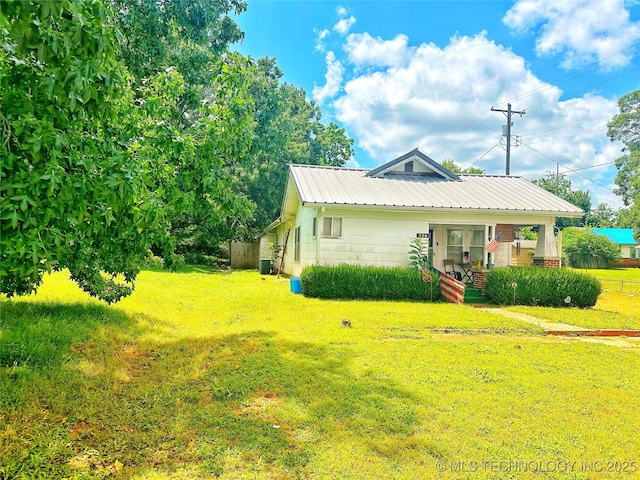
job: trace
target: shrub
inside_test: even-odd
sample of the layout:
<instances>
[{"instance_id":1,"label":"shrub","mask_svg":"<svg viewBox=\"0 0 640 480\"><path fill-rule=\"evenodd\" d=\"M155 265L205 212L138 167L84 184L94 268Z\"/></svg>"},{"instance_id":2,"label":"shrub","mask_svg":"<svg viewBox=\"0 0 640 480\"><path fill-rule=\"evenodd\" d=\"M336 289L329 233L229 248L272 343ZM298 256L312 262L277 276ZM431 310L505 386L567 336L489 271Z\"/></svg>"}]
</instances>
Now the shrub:
<instances>
[{"instance_id":1,"label":"shrub","mask_svg":"<svg viewBox=\"0 0 640 480\"><path fill-rule=\"evenodd\" d=\"M588 230L573 228L567 228L563 230L563 252L570 266L577 268L607 268L610 262L614 261L619 258L619 247L613 242L604 236L595 234Z\"/></svg>"},{"instance_id":2,"label":"shrub","mask_svg":"<svg viewBox=\"0 0 640 480\"><path fill-rule=\"evenodd\" d=\"M370 266L340 265L335 267L329 266L308 266L302 272L300 278L304 296L331 299L362 299L430 301L433 289L433 301L440 300L439 279L435 274L430 273L433 288L426 282L422 280L422 273L419 269L374 267Z\"/></svg>"},{"instance_id":3,"label":"shrub","mask_svg":"<svg viewBox=\"0 0 640 480\"><path fill-rule=\"evenodd\" d=\"M492 269L487 276L486 292L488 300L494 303L503 304L535 305L557 307L569 306L588 307L595 305L602 288L599 280L592 275L567 269L554 269L535 267L506 267Z\"/></svg>"}]
</instances>

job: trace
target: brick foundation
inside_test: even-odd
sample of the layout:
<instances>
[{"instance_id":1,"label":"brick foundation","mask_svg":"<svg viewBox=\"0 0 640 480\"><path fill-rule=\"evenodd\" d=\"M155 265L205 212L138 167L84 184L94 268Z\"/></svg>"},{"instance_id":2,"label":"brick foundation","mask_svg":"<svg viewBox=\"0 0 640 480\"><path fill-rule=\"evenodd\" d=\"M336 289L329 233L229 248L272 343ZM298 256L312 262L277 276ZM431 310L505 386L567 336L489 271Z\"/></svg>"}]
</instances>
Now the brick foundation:
<instances>
[{"instance_id":1,"label":"brick foundation","mask_svg":"<svg viewBox=\"0 0 640 480\"><path fill-rule=\"evenodd\" d=\"M544 268L560 268L560 257L537 257L533 256L533 265Z\"/></svg>"},{"instance_id":2,"label":"brick foundation","mask_svg":"<svg viewBox=\"0 0 640 480\"><path fill-rule=\"evenodd\" d=\"M473 287L480 290L485 294L486 288L487 277L489 270L487 269L483 269L479 270L473 270Z\"/></svg>"},{"instance_id":3,"label":"brick foundation","mask_svg":"<svg viewBox=\"0 0 640 480\"><path fill-rule=\"evenodd\" d=\"M627 258L622 258L613 263L612 261L611 265L615 267L631 268L635 267L636 268L640 268L640 258L635 259Z\"/></svg>"}]
</instances>

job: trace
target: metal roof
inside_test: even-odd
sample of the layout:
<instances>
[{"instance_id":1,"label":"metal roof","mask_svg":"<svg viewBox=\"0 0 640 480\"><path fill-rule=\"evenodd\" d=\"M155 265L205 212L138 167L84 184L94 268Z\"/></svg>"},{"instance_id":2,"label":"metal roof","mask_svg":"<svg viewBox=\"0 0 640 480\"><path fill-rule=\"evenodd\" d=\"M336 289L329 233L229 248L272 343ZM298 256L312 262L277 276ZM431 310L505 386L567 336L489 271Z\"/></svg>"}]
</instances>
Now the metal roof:
<instances>
[{"instance_id":1,"label":"metal roof","mask_svg":"<svg viewBox=\"0 0 640 480\"><path fill-rule=\"evenodd\" d=\"M382 176L386 173L392 171L398 165L407 160L416 160L422 163L434 174L448 180L460 180L458 176L454 173L445 168L440 164L421 152L417 148L387 163L367 172L366 176Z\"/></svg>"},{"instance_id":2,"label":"metal roof","mask_svg":"<svg viewBox=\"0 0 640 480\"><path fill-rule=\"evenodd\" d=\"M593 231L595 234L602 235L606 237L610 240L619 245L628 244L632 245L636 245L637 243L633 236L633 229L605 228L594 228Z\"/></svg>"},{"instance_id":3,"label":"metal roof","mask_svg":"<svg viewBox=\"0 0 640 480\"><path fill-rule=\"evenodd\" d=\"M520 177L496 175L458 175L458 182L428 175L404 174L392 174L381 177L367 176L370 170L304 165L290 165L290 177L293 181L302 204L384 207L429 210L489 211L542 213L568 217L578 217L584 214L583 210Z\"/></svg>"}]
</instances>

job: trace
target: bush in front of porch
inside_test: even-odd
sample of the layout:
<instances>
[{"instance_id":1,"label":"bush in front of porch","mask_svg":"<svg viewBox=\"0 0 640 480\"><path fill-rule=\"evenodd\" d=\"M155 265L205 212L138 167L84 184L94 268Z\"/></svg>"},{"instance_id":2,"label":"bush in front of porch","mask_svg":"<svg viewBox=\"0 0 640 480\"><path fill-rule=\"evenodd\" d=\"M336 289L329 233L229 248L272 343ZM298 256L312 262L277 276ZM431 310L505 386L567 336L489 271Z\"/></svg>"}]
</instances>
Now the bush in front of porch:
<instances>
[{"instance_id":1,"label":"bush in front of porch","mask_svg":"<svg viewBox=\"0 0 640 480\"><path fill-rule=\"evenodd\" d=\"M439 285L439 278L433 273L422 272L414 268L389 268L383 267L350 265L345 264L336 266L309 266L304 269L300 276L304 296L331 299L390 300L440 301L441 297Z\"/></svg>"},{"instance_id":2,"label":"bush in front of porch","mask_svg":"<svg viewBox=\"0 0 640 480\"><path fill-rule=\"evenodd\" d=\"M584 308L594 306L602 289L600 281L592 275L568 269L560 269L533 267L513 267L495 268L488 273L486 288L487 299L493 303L504 305L534 305L556 307L567 307L571 306Z\"/></svg>"}]
</instances>

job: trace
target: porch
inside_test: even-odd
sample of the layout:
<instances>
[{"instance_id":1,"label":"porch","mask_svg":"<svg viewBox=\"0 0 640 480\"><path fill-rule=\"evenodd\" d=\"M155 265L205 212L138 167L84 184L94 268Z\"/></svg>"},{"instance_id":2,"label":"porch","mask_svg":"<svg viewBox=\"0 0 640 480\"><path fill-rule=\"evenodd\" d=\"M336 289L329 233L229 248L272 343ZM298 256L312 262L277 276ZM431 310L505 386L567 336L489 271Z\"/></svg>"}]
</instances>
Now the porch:
<instances>
[{"instance_id":1,"label":"porch","mask_svg":"<svg viewBox=\"0 0 640 480\"><path fill-rule=\"evenodd\" d=\"M431 224L429 232L429 257L435 270L446 275L452 279L447 288L454 292L448 300L460 303L483 303L488 272L494 267L512 266L514 252L511 246L516 238L516 227L530 227L530 224ZM535 242L535 251L533 257L533 264L545 268L559 268L561 264L560 256L561 246L561 231L556 240L554 225L549 223L535 225L538 230L538 238Z\"/></svg>"},{"instance_id":2,"label":"porch","mask_svg":"<svg viewBox=\"0 0 640 480\"><path fill-rule=\"evenodd\" d=\"M512 244L516 239L515 232L516 227L537 227L538 233L533 260L534 265L550 268L560 268L561 235L556 239L554 232L554 225L549 223L536 225L526 224L448 224L429 224L429 257L433 267L452 276L466 284L470 285L474 284L474 272L490 269L496 266L508 266L512 264L513 257Z\"/></svg>"}]
</instances>

